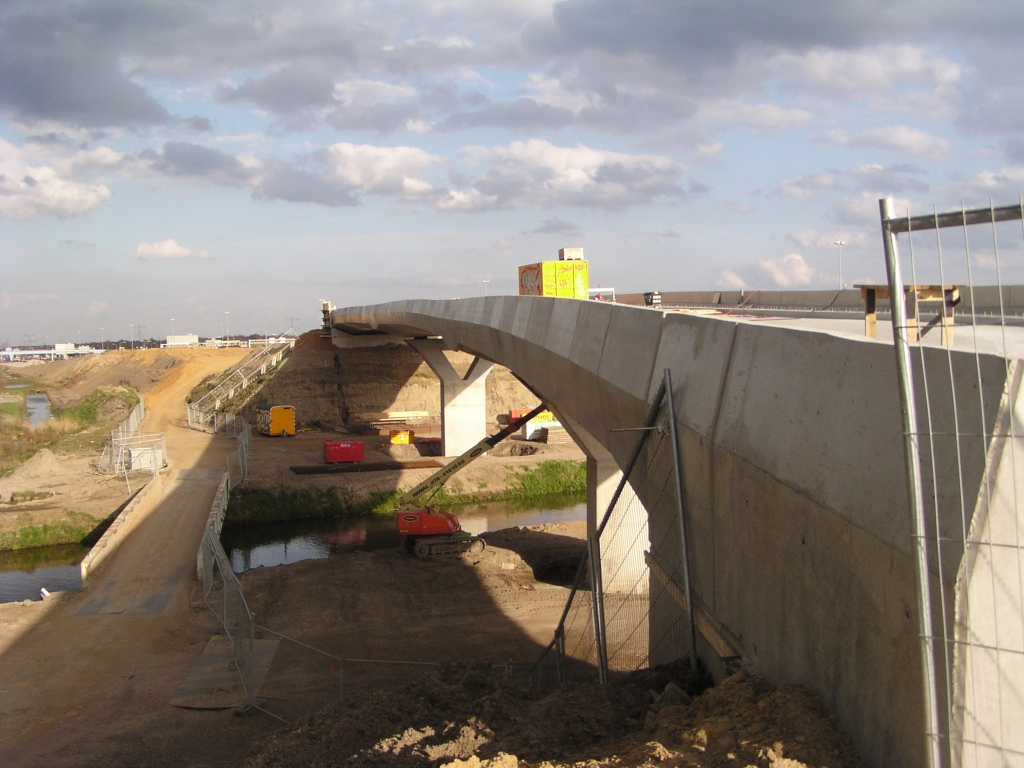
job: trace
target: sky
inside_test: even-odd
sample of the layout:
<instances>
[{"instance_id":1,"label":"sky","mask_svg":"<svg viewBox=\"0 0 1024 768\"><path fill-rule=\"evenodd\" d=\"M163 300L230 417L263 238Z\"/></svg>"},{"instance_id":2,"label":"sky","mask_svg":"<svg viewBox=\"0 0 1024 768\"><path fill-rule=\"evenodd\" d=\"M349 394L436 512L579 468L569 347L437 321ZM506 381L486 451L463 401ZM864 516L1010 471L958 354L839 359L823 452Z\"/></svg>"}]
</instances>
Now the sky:
<instances>
[{"instance_id":1,"label":"sky","mask_svg":"<svg viewBox=\"0 0 1024 768\"><path fill-rule=\"evenodd\" d=\"M220 1L6 0L0 6L0 345L179 334L270 333L318 326L321 298L341 307L404 299L516 294L518 265L556 258L559 247L583 246L593 284L618 291L836 288L841 240L844 284L885 280L877 199L892 195L900 213L1017 203L1024 188L1024 7L1020 0L664 0L393 0L386 2L307 0ZM1003 282L1024 282L1024 248L1017 239L1003 254Z\"/></svg>"}]
</instances>

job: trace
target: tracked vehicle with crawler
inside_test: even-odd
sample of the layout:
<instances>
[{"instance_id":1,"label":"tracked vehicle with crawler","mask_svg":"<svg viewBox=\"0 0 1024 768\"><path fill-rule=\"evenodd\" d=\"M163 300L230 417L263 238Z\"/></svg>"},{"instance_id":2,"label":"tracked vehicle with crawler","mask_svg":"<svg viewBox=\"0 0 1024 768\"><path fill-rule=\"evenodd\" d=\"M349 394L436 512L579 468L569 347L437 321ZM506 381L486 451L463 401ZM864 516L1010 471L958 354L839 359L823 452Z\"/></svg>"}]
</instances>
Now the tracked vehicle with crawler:
<instances>
[{"instance_id":1,"label":"tracked vehicle with crawler","mask_svg":"<svg viewBox=\"0 0 1024 768\"><path fill-rule=\"evenodd\" d=\"M429 501L451 477L515 432L536 416L546 410L546 406L542 404L520 418L513 420L502 430L484 439L403 495L399 501L399 510L396 516L396 524L406 550L421 557L467 552L478 553L483 551L486 545L483 539L464 531L457 516L439 508L430 506Z\"/></svg>"}]
</instances>

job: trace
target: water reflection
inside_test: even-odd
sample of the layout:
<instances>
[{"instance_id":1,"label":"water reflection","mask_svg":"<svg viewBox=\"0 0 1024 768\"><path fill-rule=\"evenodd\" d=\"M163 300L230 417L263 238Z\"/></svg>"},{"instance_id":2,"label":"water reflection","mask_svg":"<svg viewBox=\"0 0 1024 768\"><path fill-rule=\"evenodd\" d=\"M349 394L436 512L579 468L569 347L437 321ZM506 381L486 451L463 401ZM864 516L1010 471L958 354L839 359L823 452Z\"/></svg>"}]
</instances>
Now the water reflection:
<instances>
[{"instance_id":1,"label":"water reflection","mask_svg":"<svg viewBox=\"0 0 1024 768\"><path fill-rule=\"evenodd\" d=\"M90 548L76 544L63 546L52 546L10 551L0 551L0 602L10 602L31 599L39 599L41 587L53 592L64 590L79 590L82 586L79 564Z\"/></svg>"},{"instance_id":2,"label":"water reflection","mask_svg":"<svg viewBox=\"0 0 1024 768\"><path fill-rule=\"evenodd\" d=\"M26 418L29 424L34 427L51 418L51 408L49 398L44 394L30 394L25 397Z\"/></svg>"},{"instance_id":3,"label":"water reflection","mask_svg":"<svg viewBox=\"0 0 1024 768\"><path fill-rule=\"evenodd\" d=\"M261 566L267 567L329 557L336 553L359 550L368 551L399 546L400 542L392 515L324 521L303 521L224 530L221 539L236 574ZM477 534L509 527L555 523L586 519L586 505L579 495L573 494L523 502L500 502L466 505L450 509L460 517L464 530Z\"/></svg>"}]
</instances>

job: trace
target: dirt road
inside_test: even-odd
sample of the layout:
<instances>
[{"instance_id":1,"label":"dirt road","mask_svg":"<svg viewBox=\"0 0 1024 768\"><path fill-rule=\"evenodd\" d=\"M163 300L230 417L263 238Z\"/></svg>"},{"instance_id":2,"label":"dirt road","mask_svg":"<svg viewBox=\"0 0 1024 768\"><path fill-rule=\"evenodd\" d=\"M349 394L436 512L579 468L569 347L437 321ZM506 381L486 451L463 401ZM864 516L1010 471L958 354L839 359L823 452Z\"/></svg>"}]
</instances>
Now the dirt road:
<instances>
[{"instance_id":1,"label":"dirt road","mask_svg":"<svg viewBox=\"0 0 1024 768\"><path fill-rule=\"evenodd\" d=\"M142 429L166 434L170 467L127 540L81 593L67 593L44 603L0 605L0 764L7 766L125 764L154 765L165 762L151 755L166 755L166 764L202 764L211 747L194 743L191 748L176 744L180 728L206 727L218 717L169 708L167 702L214 630L207 612L192 612L190 602L196 550L220 473L235 442L180 428L186 394L206 376L229 365L235 356L210 355L193 358L176 367L147 396L148 419ZM252 728L249 721L222 716L231 730Z\"/></svg>"}]
</instances>

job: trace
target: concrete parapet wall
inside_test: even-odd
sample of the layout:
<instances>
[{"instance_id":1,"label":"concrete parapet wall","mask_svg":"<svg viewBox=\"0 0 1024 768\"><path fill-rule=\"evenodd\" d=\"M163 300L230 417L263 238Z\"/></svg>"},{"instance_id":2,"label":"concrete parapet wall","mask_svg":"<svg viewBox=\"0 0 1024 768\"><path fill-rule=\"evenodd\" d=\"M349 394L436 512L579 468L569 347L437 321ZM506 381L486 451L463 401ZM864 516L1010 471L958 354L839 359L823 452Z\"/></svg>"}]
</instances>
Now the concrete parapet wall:
<instances>
[{"instance_id":1,"label":"concrete parapet wall","mask_svg":"<svg viewBox=\"0 0 1024 768\"><path fill-rule=\"evenodd\" d=\"M83 583L100 568L102 564L114 554L126 536L133 530L139 519L140 509L150 497L157 494L163 483L163 476L157 475L144 486L125 507L87 554L80 564L80 572Z\"/></svg>"},{"instance_id":2,"label":"concrete parapet wall","mask_svg":"<svg viewBox=\"0 0 1024 768\"><path fill-rule=\"evenodd\" d=\"M774 679L806 685L822 693L870 765L921 765L924 758L922 686L909 515L894 353L890 343L603 303L533 297L494 297L456 301L411 301L335 310L335 325L444 336L445 343L509 367L550 404L601 443L622 468L636 436L611 430L641 425L665 367L672 370L684 465L694 590L742 645L745 658L759 671ZM1007 405L1008 366L1003 358L927 348L914 364L928 368L934 433L949 433L935 442L937 487L926 487L926 497L960 497L953 477L962 470L968 505L973 509L986 467L986 446L969 446L955 434L991 434ZM962 411L955 426L949 384L986 404L984 412ZM964 550L950 545L941 552L947 588L953 588ZM961 530L965 521L937 516L930 509L928 517L944 531ZM636 487L656 530L665 514Z\"/></svg>"}]
</instances>

